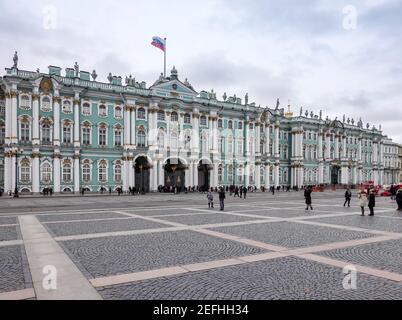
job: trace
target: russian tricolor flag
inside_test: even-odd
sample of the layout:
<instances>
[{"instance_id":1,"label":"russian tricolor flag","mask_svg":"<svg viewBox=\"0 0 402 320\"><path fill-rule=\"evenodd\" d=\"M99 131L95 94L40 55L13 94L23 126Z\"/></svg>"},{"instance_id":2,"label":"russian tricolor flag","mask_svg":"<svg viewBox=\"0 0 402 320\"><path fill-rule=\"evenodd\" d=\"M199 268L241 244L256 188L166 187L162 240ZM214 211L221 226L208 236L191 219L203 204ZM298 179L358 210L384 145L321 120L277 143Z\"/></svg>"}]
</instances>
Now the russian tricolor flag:
<instances>
[{"instance_id":1,"label":"russian tricolor flag","mask_svg":"<svg viewBox=\"0 0 402 320\"><path fill-rule=\"evenodd\" d=\"M166 46L166 41L163 39L157 36L155 36L151 39L153 40L151 44L152 45L160 49L165 52Z\"/></svg>"}]
</instances>

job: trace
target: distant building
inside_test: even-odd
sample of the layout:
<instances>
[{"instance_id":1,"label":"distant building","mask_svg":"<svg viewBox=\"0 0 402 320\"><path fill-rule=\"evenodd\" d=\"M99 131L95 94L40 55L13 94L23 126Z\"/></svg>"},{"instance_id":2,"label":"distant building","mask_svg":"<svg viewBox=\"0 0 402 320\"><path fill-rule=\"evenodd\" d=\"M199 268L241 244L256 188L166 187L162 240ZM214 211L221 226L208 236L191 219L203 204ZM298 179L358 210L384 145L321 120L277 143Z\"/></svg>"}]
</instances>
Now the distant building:
<instances>
[{"instance_id":1,"label":"distant building","mask_svg":"<svg viewBox=\"0 0 402 320\"><path fill-rule=\"evenodd\" d=\"M248 95L242 100L235 95L218 100L214 91L197 92L187 80L180 81L175 67L167 78L162 76L151 86L137 82L131 76L122 83L122 78L109 74L109 83L96 82L96 73L80 71L77 64L61 75L61 68L50 66L48 73L19 70L17 66L18 57L12 68L7 68L5 76L0 79L0 182L6 191L15 189L16 181L20 192L40 193L47 186L56 193L63 192L96 191L120 188L127 190L131 187L155 192L159 186L202 187L225 185L239 185L265 187L286 185L295 186L330 184L353 185L372 180L377 184L389 184L399 181L398 146L384 135L381 130L352 119L329 119L301 109L300 114L294 115L289 104L286 110L277 104L276 108L262 108L248 101Z\"/></svg>"}]
</instances>

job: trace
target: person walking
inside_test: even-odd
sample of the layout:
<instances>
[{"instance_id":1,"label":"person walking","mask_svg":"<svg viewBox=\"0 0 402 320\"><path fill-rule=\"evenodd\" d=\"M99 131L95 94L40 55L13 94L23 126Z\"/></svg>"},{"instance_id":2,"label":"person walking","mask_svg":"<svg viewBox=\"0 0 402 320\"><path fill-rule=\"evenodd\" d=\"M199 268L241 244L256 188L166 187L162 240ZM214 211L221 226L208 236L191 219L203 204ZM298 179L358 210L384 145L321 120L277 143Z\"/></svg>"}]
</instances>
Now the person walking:
<instances>
[{"instance_id":1,"label":"person walking","mask_svg":"<svg viewBox=\"0 0 402 320\"><path fill-rule=\"evenodd\" d=\"M391 185L390 189L391 197L391 201L395 201L396 199L397 191L396 186L392 185Z\"/></svg>"},{"instance_id":2,"label":"person walking","mask_svg":"<svg viewBox=\"0 0 402 320\"><path fill-rule=\"evenodd\" d=\"M308 210L310 206L311 211L312 209L313 211L312 202L312 190L311 188L307 188L306 190L305 188L304 194L306 205L306 209L304 210Z\"/></svg>"},{"instance_id":3,"label":"person walking","mask_svg":"<svg viewBox=\"0 0 402 320\"><path fill-rule=\"evenodd\" d=\"M402 211L402 189L399 189L396 194L396 201L398 206L397 211Z\"/></svg>"},{"instance_id":4,"label":"person walking","mask_svg":"<svg viewBox=\"0 0 402 320\"><path fill-rule=\"evenodd\" d=\"M361 215L364 216L365 214L365 208L367 205L367 195L365 191L361 190L359 193L358 197L359 201L359 205L361 209L362 213Z\"/></svg>"},{"instance_id":5,"label":"person walking","mask_svg":"<svg viewBox=\"0 0 402 320\"><path fill-rule=\"evenodd\" d=\"M213 192L212 194L211 189L209 189L207 194L208 204L208 208L214 208L213 201Z\"/></svg>"},{"instance_id":6,"label":"person walking","mask_svg":"<svg viewBox=\"0 0 402 320\"><path fill-rule=\"evenodd\" d=\"M374 190L371 190L368 198L368 205L370 212L369 216L374 216L375 200L375 195Z\"/></svg>"},{"instance_id":7,"label":"person walking","mask_svg":"<svg viewBox=\"0 0 402 320\"><path fill-rule=\"evenodd\" d=\"M220 211L224 211L224 202L226 195L225 197L225 192L223 188L221 188L219 192L220 209Z\"/></svg>"},{"instance_id":8,"label":"person walking","mask_svg":"<svg viewBox=\"0 0 402 320\"><path fill-rule=\"evenodd\" d=\"M349 208L350 207L350 203L352 195L350 188L347 188L346 192L345 193L345 198L344 207L345 207L347 203Z\"/></svg>"},{"instance_id":9,"label":"person walking","mask_svg":"<svg viewBox=\"0 0 402 320\"><path fill-rule=\"evenodd\" d=\"M235 196L239 197L239 187L237 186L236 185L235 190L234 197L237 197Z\"/></svg>"},{"instance_id":10,"label":"person walking","mask_svg":"<svg viewBox=\"0 0 402 320\"><path fill-rule=\"evenodd\" d=\"M271 187L272 195L275 195L275 187L273 186Z\"/></svg>"},{"instance_id":11,"label":"person walking","mask_svg":"<svg viewBox=\"0 0 402 320\"><path fill-rule=\"evenodd\" d=\"M246 199L247 192L247 188L244 188L244 199Z\"/></svg>"},{"instance_id":12,"label":"person walking","mask_svg":"<svg viewBox=\"0 0 402 320\"><path fill-rule=\"evenodd\" d=\"M244 192L243 187L244 186L240 186L240 198L242 198L243 194L243 190Z\"/></svg>"}]
</instances>

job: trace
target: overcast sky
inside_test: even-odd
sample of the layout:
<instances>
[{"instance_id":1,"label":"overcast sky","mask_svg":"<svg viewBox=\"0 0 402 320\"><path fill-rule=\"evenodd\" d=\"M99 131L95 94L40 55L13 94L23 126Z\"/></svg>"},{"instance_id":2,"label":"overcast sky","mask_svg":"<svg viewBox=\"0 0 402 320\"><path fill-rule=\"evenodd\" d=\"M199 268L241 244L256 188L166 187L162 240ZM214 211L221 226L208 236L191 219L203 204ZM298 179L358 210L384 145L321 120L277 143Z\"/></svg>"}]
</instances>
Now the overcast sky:
<instances>
[{"instance_id":1,"label":"overcast sky","mask_svg":"<svg viewBox=\"0 0 402 320\"><path fill-rule=\"evenodd\" d=\"M11 67L14 50L19 50L19 69L47 71L48 66L72 67L77 60L81 70L90 71L96 69L99 81L106 81L108 73L124 77L131 74L139 81L146 81L150 87L163 70L163 52L150 45L153 35L168 38L168 72L175 64L181 80L187 78L197 91L214 89L221 100L223 93L243 97L248 92L250 101L262 106L274 107L279 96L283 107L290 100L297 115L301 107L317 114L322 108L324 116L341 119L344 114L357 120L361 117L364 123L383 127L383 132L402 143L402 0L323 0L319 1L309 0L218 0L148 1L126 0L110 1L0 0L0 60L3 67Z\"/></svg>"}]
</instances>

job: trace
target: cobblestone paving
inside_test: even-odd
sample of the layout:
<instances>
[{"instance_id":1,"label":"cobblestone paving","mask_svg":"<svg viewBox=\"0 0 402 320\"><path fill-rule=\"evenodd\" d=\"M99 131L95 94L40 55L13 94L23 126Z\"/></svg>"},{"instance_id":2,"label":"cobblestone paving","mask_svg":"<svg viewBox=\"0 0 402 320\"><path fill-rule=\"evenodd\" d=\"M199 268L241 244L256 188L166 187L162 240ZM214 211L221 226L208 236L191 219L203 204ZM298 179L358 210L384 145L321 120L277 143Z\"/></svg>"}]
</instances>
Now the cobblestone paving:
<instances>
[{"instance_id":1,"label":"cobblestone paving","mask_svg":"<svg viewBox=\"0 0 402 320\"><path fill-rule=\"evenodd\" d=\"M16 240L20 239L19 231L18 228L20 227L16 226L0 226L0 241L7 241Z\"/></svg>"},{"instance_id":2,"label":"cobblestone paving","mask_svg":"<svg viewBox=\"0 0 402 320\"><path fill-rule=\"evenodd\" d=\"M205 235L190 231L179 231L177 232L168 232L149 234L78 240L60 242L74 260L77 261L89 277L96 277L149 270L172 266L215 260L261 253L267 251L254 247Z\"/></svg>"},{"instance_id":3,"label":"cobblestone paving","mask_svg":"<svg viewBox=\"0 0 402 320\"><path fill-rule=\"evenodd\" d=\"M334 217L323 218L313 219L312 221L346 226L350 226L368 229L384 231L391 232L402 232L402 220L394 219L390 219L381 217L373 216L375 217L364 216L364 217L358 214L352 216Z\"/></svg>"},{"instance_id":4,"label":"cobblestone paving","mask_svg":"<svg viewBox=\"0 0 402 320\"><path fill-rule=\"evenodd\" d=\"M153 216L168 215L185 214L189 214L199 212L198 210L193 210L175 209L171 209L167 208L169 209L151 210L144 210L126 211L128 212L136 215L143 216Z\"/></svg>"},{"instance_id":5,"label":"cobblestone paving","mask_svg":"<svg viewBox=\"0 0 402 320\"><path fill-rule=\"evenodd\" d=\"M167 221L181 223L187 225L194 225L213 224L233 222L240 222L254 220L258 220L258 218L248 217L244 217L232 215L227 215L219 213L211 214L206 214L183 216L166 217L160 218Z\"/></svg>"},{"instance_id":6,"label":"cobblestone paving","mask_svg":"<svg viewBox=\"0 0 402 320\"><path fill-rule=\"evenodd\" d=\"M350 231L332 228L307 225L289 222L273 222L271 223L266 223L228 227L212 228L212 230L219 231L225 233L239 236L271 244L292 248L303 247L327 243L339 241L343 241L371 237L372 235L367 233Z\"/></svg>"},{"instance_id":7,"label":"cobblestone paving","mask_svg":"<svg viewBox=\"0 0 402 320\"><path fill-rule=\"evenodd\" d=\"M69 214L41 215L37 215L38 220L42 222L65 221L83 220L98 219L124 218L125 216L121 214L112 212L98 212L94 213L85 213Z\"/></svg>"},{"instance_id":8,"label":"cobblestone paving","mask_svg":"<svg viewBox=\"0 0 402 320\"><path fill-rule=\"evenodd\" d=\"M318 253L317 254L353 263L359 264L397 273L401 273L402 269L402 240L391 240L382 242L345 248L332 250Z\"/></svg>"},{"instance_id":9,"label":"cobblestone paving","mask_svg":"<svg viewBox=\"0 0 402 320\"><path fill-rule=\"evenodd\" d=\"M163 228L170 227L166 225L134 218L129 219L94 221L59 222L61 223L44 224L47 229L55 236L61 236L76 235L98 233L120 231L137 230Z\"/></svg>"},{"instance_id":10,"label":"cobblestone paving","mask_svg":"<svg viewBox=\"0 0 402 320\"><path fill-rule=\"evenodd\" d=\"M24 289L33 287L27 274L28 267L27 262L24 258L23 246L17 245L19 246L14 246L0 247L0 292L6 292Z\"/></svg>"},{"instance_id":11,"label":"cobblestone paving","mask_svg":"<svg viewBox=\"0 0 402 320\"><path fill-rule=\"evenodd\" d=\"M14 224L18 224L17 218L15 217L0 217L0 225Z\"/></svg>"},{"instance_id":12,"label":"cobblestone paving","mask_svg":"<svg viewBox=\"0 0 402 320\"><path fill-rule=\"evenodd\" d=\"M402 299L402 285L393 282L361 274L358 274L356 290L344 290L342 283L344 276L342 269L321 264L294 257L287 257L263 262L251 263L246 265L234 266L182 275L142 281L129 284L100 288L99 293L106 299L129 299L144 300L148 299L185 300L197 299L220 300L224 299L233 300L242 299L259 300L272 299L276 300L291 299L300 299L309 300L318 299L325 300L329 299L333 300L356 299L364 300L371 299Z\"/></svg>"},{"instance_id":13,"label":"cobblestone paving","mask_svg":"<svg viewBox=\"0 0 402 320\"><path fill-rule=\"evenodd\" d=\"M265 209L261 207L261 209L255 209L255 211L245 212L243 213L245 214L262 215L260 216L267 217L292 218L308 216L331 214L330 212L324 212L317 210L310 211L312 210L307 211L304 209L296 210L292 210L270 209ZM232 210L236 212L238 211L236 210Z\"/></svg>"}]
</instances>

